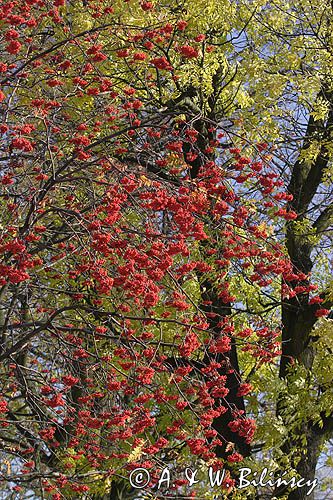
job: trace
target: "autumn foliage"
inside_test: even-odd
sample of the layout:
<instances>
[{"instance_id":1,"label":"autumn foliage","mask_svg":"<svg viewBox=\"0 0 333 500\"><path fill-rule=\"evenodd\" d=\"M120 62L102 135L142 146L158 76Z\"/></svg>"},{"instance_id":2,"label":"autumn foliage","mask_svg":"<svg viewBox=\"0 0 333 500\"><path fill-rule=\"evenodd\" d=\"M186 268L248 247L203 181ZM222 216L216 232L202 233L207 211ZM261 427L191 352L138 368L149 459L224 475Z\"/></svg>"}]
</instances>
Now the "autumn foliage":
<instances>
[{"instance_id":1,"label":"autumn foliage","mask_svg":"<svg viewBox=\"0 0 333 500\"><path fill-rule=\"evenodd\" d=\"M247 140L210 115L205 95L197 99L201 115L185 103L190 86L183 73L186 64L198 72L204 63L213 65L215 48L209 34L200 32L195 25L166 7L147 2L73 2L36 0L1 2L0 118L1 146L1 304L0 439L9 465L2 478L17 491L33 488L54 500L75 497L94 491L96 481L108 484L138 466L151 469L153 479L163 464L173 463L175 468L200 459L219 468L225 464L231 472L224 486L230 490L234 483L232 465L248 454L256 428L253 416L245 414L244 400L253 390L235 362L235 349L252 359L255 366L274 362L280 354L280 330L258 312L249 313L241 284L253 287L254 293L277 294L283 299L310 292L317 316L328 315L303 272L295 272L275 229L298 216L287 203L293 199L271 162L268 142ZM200 85L193 83L197 96Z\"/></svg>"}]
</instances>

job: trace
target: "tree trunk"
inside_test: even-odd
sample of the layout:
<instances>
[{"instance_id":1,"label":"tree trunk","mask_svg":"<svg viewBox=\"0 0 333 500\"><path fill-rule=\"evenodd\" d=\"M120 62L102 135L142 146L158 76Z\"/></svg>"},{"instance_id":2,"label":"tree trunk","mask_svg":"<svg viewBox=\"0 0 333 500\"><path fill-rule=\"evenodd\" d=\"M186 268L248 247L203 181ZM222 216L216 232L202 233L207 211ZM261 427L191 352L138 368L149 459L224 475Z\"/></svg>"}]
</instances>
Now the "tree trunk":
<instances>
[{"instance_id":1,"label":"tree trunk","mask_svg":"<svg viewBox=\"0 0 333 500\"><path fill-rule=\"evenodd\" d=\"M288 401L288 388L294 383L292 378L294 367L298 364L302 365L309 373L312 369L315 355L311 333L317 320L316 310L326 305L309 304L309 291L284 301L282 307L282 351L279 376L287 382L286 393L280 395L277 405L277 414L283 418L286 412L289 417L292 411L298 412L298 408L286 408ZM299 427L295 434L295 429L282 446L280 450L291 458L291 463L301 478L310 481L314 480L316 467L322 444L327 437L330 419L326 422L320 430L312 421L304 421ZM293 199L289 204L289 208L298 214L297 221L302 222L310 209L323 178L329 159L327 148L324 142L315 160L310 164L300 158L293 165L288 191L293 195ZM292 263L294 273L304 273L304 280L296 284L307 287L310 283L310 275L314 264L311 259L314 243L308 239L307 234L302 234L297 228L294 221L288 221L286 231L286 244L289 256ZM316 137L328 138L333 124L333 111L329 111L327 122L316 121L314 117L310 116L303 145L305 151ZM330 223L330 212L333 208L329 205L325 206L311 227L319 233L326 230ZM308 496L309 486L296 488L289 492L288 500L315 499L315 490ZM286 493L286 488L275 491L275 496L279 497ZM295 282L288 282L288 286L293 290L296 286ZM302 444L301 437L306 437L306 446ZM327 302L326 307L331 307Z\"/></svg>"},{"instance_id":2,"label":"tree trunk","mask_svg":"<svg viewBox=\"0 0 333 500\"><path fill-rule=\"evenodd\" d=\"M317 463L320 452L321 445L323 441L323 436L317 433L315 429L306 424L302 432L306 432L307 438L307 442L304 448L300 450L300 444L292 438L283 445L282 451L298 461L295 468L300 478L304 478L304 480L307 484L299 488L296 488L289 492L288 496L288 500L314 500L316 495L316 487L313 488ZM275 497L280 497L286 495L288 487L281 487L276 489L273 495Z\"/></svg>"}]
</instances>

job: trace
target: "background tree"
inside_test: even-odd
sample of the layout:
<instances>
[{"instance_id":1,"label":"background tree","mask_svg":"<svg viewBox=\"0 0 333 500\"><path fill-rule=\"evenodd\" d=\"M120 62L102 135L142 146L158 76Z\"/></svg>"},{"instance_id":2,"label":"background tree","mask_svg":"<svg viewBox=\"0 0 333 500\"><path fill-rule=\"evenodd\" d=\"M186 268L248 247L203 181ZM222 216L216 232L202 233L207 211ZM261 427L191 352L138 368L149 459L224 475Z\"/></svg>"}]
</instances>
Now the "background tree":
<instances>
[{"instance_id":1,"label":"background tree","mask_svg":"<svg viewBox=\"0 0 333 500\"><path fill-rule=\"evenodd\" d=\"M332 288L330 260L332 217L331 159L332 161L332 76L331 71L332 45L331 30L332 2L303 2L283 4L276 1L274 6L267 4L256 13L247 30L249 44L243 55L244 71L249 62L257 78L260 70L260 85L255 81L249 91L253 98L253 113L259 126L259 119L276 134L275 144L280 144L274 155L276 168L282 177L288 179L288 191L294 196L288 206L298 214L297 220L288 222L285 227L286 247L295 270L302 272L307 276L299 286L319 286L319 296L310 298L307 292L295 297L295 285L282 305L281 316L283 326L282 343L282 354L279 369L279 377L287 384L278 397L277 413L283 420L286 430L281 447L284 459L289 456L293 465L302 477L314 477L317 461L324 442L332 435L332 406L328 395L332 387L332 376L324 357L330 362L330 320L319 320L332 306ZM287 498L305 498L305 491L295 490ZM262 44L258 39L255 29L257 21L261 27ZM259 111L258 103L266 105L265 116ZM295 414L294 407L303 408ZM275 495L284 495L283 490Z\"/></svg>"}]
</instances>

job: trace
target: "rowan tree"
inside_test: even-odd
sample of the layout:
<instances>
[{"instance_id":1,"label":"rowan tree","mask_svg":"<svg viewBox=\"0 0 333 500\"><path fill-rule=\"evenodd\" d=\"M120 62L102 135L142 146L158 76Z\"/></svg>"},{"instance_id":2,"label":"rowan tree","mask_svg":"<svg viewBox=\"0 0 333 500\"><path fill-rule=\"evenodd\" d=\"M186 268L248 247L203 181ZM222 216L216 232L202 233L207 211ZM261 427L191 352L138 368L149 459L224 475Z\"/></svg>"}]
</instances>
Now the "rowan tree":
<instances>
[{"instance_id":1,"label":"rowan tree","mask_svg":"<svg viewBox=\"0 0 333 500\"><path fill-rule=\"evenodd\" d=\"M262 30L261 49L254 53L251 38L281 9L213 1L177 4L142 2L19 1L1 3L2 40L1 61L2 204L1 389L3 478L8 496L11 488L23 496L32 490L41 498L129 498L128 473L138 466L151 469L150 491L154 493L159 471L168 464L179 476L172 491L176 495L206 492L207 484L188 491L180 473L186 465L203 464L229 469L222 494L237 498L235 486L237 464L252 453L258 398L250 394L254 386L263 393L262 381L275 385L278 418L282 417L287 436L274 442L303 477L314 474L315 461L306 469L299 440L313 430L319 444L312 455L315 460L329 430L328 402L330 377L321 367L312 381L312 368L321 363L329 338L326 326L317 337L318 357L308 343L316 320L329 314L329 299L316 291L318 280L309 278L311 254L319 239L308 240L307 208L316 216L313 230L327 231L329 208L319 215L316 196L330 158L327 153L330 125L327 115L311 115L304 143L291 142L289 136L279 145L287 115L268 118L266 106L277 111L280 97L287 95L282 83L278 93L272 84L265 94L257 94L265 83L272 58L267 49L267 38L275 32L278 58L271 72L280 74L283 55L276 30ZM316 416L301 412L290 426L288 409L300 380L305 388L296 395L307 399L306 390L315 382L323 395L316 402ZM326 136L312 166L300 161L319 136ZM281 161L292 147L295 160L287 171ZM269 372L276 372L279 361L286 391ZM302 66L294 77L298 85L305 76ZM283 20L287 26L292 11L285 9ZM260 435L270 447L265 424ZM315 190L306 187L317 172ZM261 65L259 76L248 71ZM299 16L307 12L308 5L302 4ZM282 357L279 344L282 327ZM325 430L317 432L321 421Z\"/></svg>"}]
</instances>

